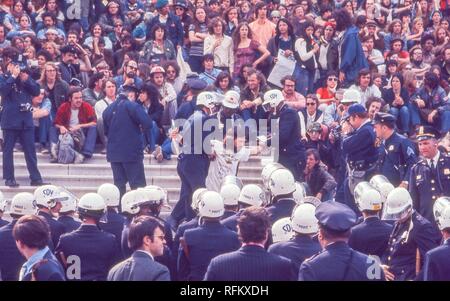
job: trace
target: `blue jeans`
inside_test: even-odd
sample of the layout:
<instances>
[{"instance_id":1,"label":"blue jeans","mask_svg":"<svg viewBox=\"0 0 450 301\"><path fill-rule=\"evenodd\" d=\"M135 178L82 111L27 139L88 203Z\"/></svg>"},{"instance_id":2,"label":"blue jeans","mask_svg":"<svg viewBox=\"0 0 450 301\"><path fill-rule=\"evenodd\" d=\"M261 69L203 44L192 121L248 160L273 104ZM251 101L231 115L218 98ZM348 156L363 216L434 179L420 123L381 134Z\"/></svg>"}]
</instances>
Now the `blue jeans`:
<instances>
[{"instance_id":1,"label":"blue jeans","mask_svg":"<svg viewBox=\"0 0 450 301\"><path fill-rule=\"evenodd\" d=\"M35 127L35 142L38 142L45 146L49 141L49 134L51 123L49 115L48 117L44 117L39 120L39 126Z\"/></svg>"},{"instance_id":2,"label":"blue jeans","mask_svg":"<svg viewBox=\"0 0 450 301\"><path fill-rule=\"evenodd\" d=\"M306 97L307 94L312 93L313 93L313 89L315 72L313 71L296 66L294 73L294 76L296 81L296 85L295 90L299 93Z\"/></svg>"},{"instance_id":3,"label":"blue jeans","mask_svg":"<svg viewBox=\"0 0 450 301\"><path fill-rule=\"evenodd\" d=\"M143 139L144 149L147 145L149 147L152 152L153 150L154 152L156 143L159 139L160 132L158 127L155 121L152 121L152 127L145 133L143 133Z\"/></svg>"},{"instance_id":4,"label":"blue jeans","mask_svg":"<svg viewBox=\"0 0 450 301\"><path fill-rule=\"evenodd\" d=\"M407 106L409 107L411 122L412 126L415 127L421 124L420 114L419 113L419 109L415 103L411 103Z\"/></svg>"},{"instance_id":5,"label":"blue jeans","mask_svg":"<svg viewBox=\"0 0 450 301\"><path fill-rule=\"evenodd\" d=\"M87 157L89 158L92 157L95 147L96 140L97 136L97 130L96 126L91 126L87 128L83 128L84 136L85 134L85 139L83 147L81 153ZM51 127L50 128L50 142L53 143L57 144L59 139L59 132L57 128L53 126Z\"/></svg>"},{"instance_id":6,"label":"blue jeans","mask_svg":"<svg viewBox=\"0 0 450 301\"><path fill-rule=\"evenodd\" d=\"M450 129L450 111L448 110L447 110L440 114L441 126L441 134L443 134L447 133Z\"/></svg>"},{"instance_id":7,"label":"blue jeans","mask_svg":"<svg viewBox=\"0 0 450 301\"><path fill-rule=\"evenodd\" d=\"M167 138L163 143L161 146L162 152L164 159L169 160L171 159L172 152L172 148L171 146L172 140L169 138Z\"/></svg>"},{"instance_id":8,"label":"blue jeans","mask_svg":"<svg viewBox=\"0 0 450 301\"><path fill-rule=\"evenodd\" d=\"M388 112L397 118L397 125L400 125L399 128L402 133L408 133L410 129L410 112L407 105L405 105L399 108L395 107L390 108L392 109Z\"/></svg>"}]
</instances>

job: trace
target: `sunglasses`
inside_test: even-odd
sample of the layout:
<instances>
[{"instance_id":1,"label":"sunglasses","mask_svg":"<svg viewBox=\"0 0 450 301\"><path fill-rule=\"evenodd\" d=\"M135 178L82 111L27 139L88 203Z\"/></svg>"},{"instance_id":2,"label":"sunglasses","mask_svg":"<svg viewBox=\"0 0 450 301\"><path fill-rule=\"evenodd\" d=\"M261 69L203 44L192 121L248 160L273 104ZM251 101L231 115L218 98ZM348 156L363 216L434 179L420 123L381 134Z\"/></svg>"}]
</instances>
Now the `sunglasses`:
<instances>
[{"instance_id":1,"label":"sunglasses","mask_svg":"<svg viewBox=\"0 0 450 301\"><path fill-rule=\"evenodd\" d=\"M316 105L316 103L306 103L307 106L312 106Z\"/></svg>"},{"instance_id":2,"label":"sunglasses","mask_svg":"<svg viewBox=\"0 0 450 301\"><path fill-rule=\"evenodd\" d=\"M328 81L336 81L337 83L338 79L336 78L328 78Z\"/></svg>"},{"instance_id":3,"label":"sunglasses","mask_svg":"<svg viewBox=\"0 0 450 301\"><path fill-rule=\"evenodd\" d=\"M176 71L174 70L167 70L166 73L174 73L175 75Z\"/></svg>"}]
</instances>

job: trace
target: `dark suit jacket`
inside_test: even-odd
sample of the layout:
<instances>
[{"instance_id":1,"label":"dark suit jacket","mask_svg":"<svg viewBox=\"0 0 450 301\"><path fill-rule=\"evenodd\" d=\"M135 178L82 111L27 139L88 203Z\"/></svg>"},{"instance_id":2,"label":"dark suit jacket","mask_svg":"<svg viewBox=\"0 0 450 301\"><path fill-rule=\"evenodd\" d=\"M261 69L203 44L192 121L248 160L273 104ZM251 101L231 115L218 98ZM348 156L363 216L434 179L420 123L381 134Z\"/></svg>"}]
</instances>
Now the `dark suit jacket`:
<instances>
[{"instance_id":1,"label":"dark suit jacket","mask_svg":"<svg viewBox=\"0 0 450 301\"><path fill-rule=\"evenodd\" d=\"M424 274L424 281L450 281L450 260L449 262L450 254L450 241L448 238L441 247L440 246L427 252L425 259Z\"/></svg>"},{"instance_id":2,"label":"dark suit jacket","mask_svg":"<svg viewBox=\"0 0 450 301\"><path fill-rule=\"evenodd\" d=\"M296 202L292 199L291 199L285 198L287 199L280 199L276 202L270 206L266 208L269 214L271 221L272 224L282 218L286 217L290 217L295 206L296 206Z\"/></svg>"},{"instance_id":3,"label":"dark suit jacket","mask_svg":"<svg viewBox=\"0 0 450 301\"><path fill-rule=\"evenodd\" d=\"M348 242L349 246L353 249L362 253L369 255L376 255L381 258L387 248L389 240L390 235L392 231L393 226L382 221L376 217L369 217L359 224L353 227L351 231L351 235Z\"/></svg>"},{"instance_id":4,"label":"dark suit jacket","mask_svg":"<svg viewBox=\"0 0 450 301\"><path fill-rule=\"evenodd\" d=\"M130 258L123 261L116 265L109 271L107 279L109 281L170 281L170 277L169 270L164 266L155 261L147 254L143 252L139 251L135 251Z\"/></svg>"},{"instance_id":5,"label":"dark suit jacket","mask_svg":"<svg viewBox=\"0 0 450 301\"><path fill-rule=\"evenodd\" d=\"M40 211L39 210L38 215L44 218L47 222L49 226L50 230L52 245L49 246L51 250L54 250L54 248L58 243L61 235L65 233L65 228L63 224L55 219L49 214L45 212Z\"/></svg>"},{"instance_id":6,"label":"dark suit jacket","mask_svg":"<svg viewBox=\"0 0 450 301\"><path fill-rule=\"evenodd\" d=\"M15 281L19 280L19 273L22 265L26 260L20 253L17 248L15 241L12 234L12 230L17 220L14 220L8 224L0 229L0 269L1 279L4 281Z\"/></svg>"},{"instance_id":7,"label":"dark suit jacket","mask_svg":"<svg viewBox=\"0 0 450 301\"><path fill-rule=\"evenodd\" d=\"M73 218L72 216L64 216L62 215L58 217L58 222L62 223L64 227L64 232L67 233L74 231L80 227L81 223Z\"/></svg>"},{"instance_id":8,"label":"dark suit jacket","mask_svg":"<svg viewBox=\"0 0 450 301\"><path fill-rule=\"evenodd\" d=\"M217 256L211 262L208 267L204 280L211 281L291 281L296 279L294 266L290 260L273 254L268 253L265 249L259 246L247 245L242 247L238 250L233 252Z\"/></svg>"}]
</instances>

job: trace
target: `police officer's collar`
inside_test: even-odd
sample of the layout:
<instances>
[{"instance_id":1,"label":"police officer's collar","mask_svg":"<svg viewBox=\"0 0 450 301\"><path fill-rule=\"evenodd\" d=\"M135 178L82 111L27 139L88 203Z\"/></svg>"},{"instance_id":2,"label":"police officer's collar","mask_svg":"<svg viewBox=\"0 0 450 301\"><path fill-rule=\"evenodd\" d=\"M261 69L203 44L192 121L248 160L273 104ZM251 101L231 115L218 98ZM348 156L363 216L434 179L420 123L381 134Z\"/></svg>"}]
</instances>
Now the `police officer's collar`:
<instances>
[{"instance_id":1,"label":"police officer's collar","mask_svg":"<svg viewBox=\"0 0 450 301\"><path fill-rule=\"evenodd\" d=\"M368 123L372 122L371 121L368 117L360 126L361 127L357 127L359 128L355 130L358 130L362 128L362 127Z\"/></svg>"},{"instance_id":2,"label":"police officer's collar","mask_svg":"<svg viewBox=\"0 0 450 301\"><path fill-rule=\"evenodd\" d=\"M329 250L332 249L339 249L345 247L349 248L346 241L335 241L330 243L325 246L325 249Z\"/></svg>"},{"instance_id":3,"label":"police officer's collar","mask_svg":"<svg viewBox=\"0 0 450 301\"><path fill-rule=\"evenodd\" d=\"M426 158L426 161L428 165L432 162L430 161L433 160L435 166L437 166L438 161L440 157L440 151L438 150L436 154L432 159Z\"/></svg>"}]
</instances>

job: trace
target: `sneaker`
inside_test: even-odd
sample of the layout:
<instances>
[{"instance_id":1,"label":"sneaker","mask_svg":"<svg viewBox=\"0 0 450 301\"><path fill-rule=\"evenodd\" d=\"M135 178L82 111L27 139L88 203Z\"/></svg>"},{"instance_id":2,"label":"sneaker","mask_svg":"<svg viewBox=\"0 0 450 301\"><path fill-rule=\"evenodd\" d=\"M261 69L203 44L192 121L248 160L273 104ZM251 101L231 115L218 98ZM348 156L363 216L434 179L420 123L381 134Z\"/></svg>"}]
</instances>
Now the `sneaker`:
<instances>
[{"instance_id":1,"label":"sneaker","mask_svg":"<svg viewBox=\"0 0 450 301\"><path fill-rule=\"evenodd\" d=\"M101 154L106 154L107 153L106 146L104 149L103 147L100 151Z\"/></svg>"},{"instance_id":2,"label":"sneaker","mask_svg":"<svg viewBox=\"0 0 450 301\"><path fill-rule=\"evenodd\" d=\"M85 158L83 154L77 152L75 155L74 165L75 164L79 164L83 163Z\"/></svg>"},{"instance_id":3,"label":"sneaker","mask_svg":"<svg viewBox=\"0 0 450 301\"><path fill-rule=\"evenodd\" d=\"M153 153L154 158L156 159L158 163L161 163L164 159L162 152L162 150L161 146L156 146L156 148L154 152Z\"/></svg>"}]
</instances>

